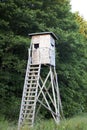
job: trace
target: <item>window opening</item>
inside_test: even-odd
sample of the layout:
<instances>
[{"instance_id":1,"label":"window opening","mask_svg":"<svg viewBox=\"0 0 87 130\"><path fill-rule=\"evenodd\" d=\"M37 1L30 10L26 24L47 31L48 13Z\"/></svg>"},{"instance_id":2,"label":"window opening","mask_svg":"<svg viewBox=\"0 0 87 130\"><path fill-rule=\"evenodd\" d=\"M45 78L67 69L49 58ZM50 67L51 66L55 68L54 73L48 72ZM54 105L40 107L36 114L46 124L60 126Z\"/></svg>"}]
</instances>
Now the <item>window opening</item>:
<instances>
[{"instance_id":1,"label":"window opening","mask_svg":"<svg viewBox=\"0 0 87 130\"><path fill-rule=\"evenodd\" d=\"M39 48L39 43L35 44L34 43L34 48L37 49Z\"/></svg>"}]
</instances>

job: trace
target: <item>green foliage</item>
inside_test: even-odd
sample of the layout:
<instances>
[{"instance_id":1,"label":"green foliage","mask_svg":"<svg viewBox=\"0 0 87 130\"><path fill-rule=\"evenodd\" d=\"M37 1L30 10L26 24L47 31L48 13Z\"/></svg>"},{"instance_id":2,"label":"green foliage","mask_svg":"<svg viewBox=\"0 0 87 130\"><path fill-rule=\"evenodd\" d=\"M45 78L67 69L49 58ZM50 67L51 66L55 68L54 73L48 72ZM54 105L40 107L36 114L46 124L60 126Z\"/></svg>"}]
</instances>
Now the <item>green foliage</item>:
<instances>
[{"instance_id":1,"label":"green foliage","mask_svg":"<svg viewBox=\"0 0 87 130\"><path fill-rule=\"evenodd\" d=\"M41 123L39 123L32 129L30 130L39 130L37 129L46 130L55 130L53 129L58 130L86 130L87 128L86 121L87 123L87 115L84 114L84 115L73 117L73 118L61 121L60 124L56 125L58 124L55 124L53 120L48 120L50 121L44 120L46 121L41 121ZM26 128L25 130L27 130Z\"/></svg>"},{"instance_id":2,"label":"green foliage","mask_svg":"<svg viewBox=\"0 0 87 130\"><path fill-rule=\"evenodd\" d=\"M1 116L0 119L0 130L17 130L17 127L14 122L11 122L11 123L6 120L5 119L5 118Z\"/></svg>"},{"instance_id":3,"label":"green foliage","mask_svg":"<svg viewBox=\"0 0 87 130\"><path fill-rule=\"evenodd\" d=\"M59 82L61 94L62 101L64 101L63 105L64 107L65 115L68 116L72 116L74 114L79 113L86 110L83 104L87 105L86 104L86 97L85 99L84 95L86 96L87 87L87 82L85 78L86 76L87 78L87 74L85 70L85 69L86 57L84 50L86 46L85 42L86 42L83 37L79 34L74 32L75 33L69 34L68 33L67 41L61 43L60 42L58 46L59 58L60 58L57 65L58 66Z\"/></svg>"},{"instance_id":4,"label":"green foliage","mask_svg":"<svg viewBox=\"0 0 87 130\"><path fill-rule=\"evenodd\" d=\"M79 32L85 36L87 39L87 21L85 20L84 19L84 18L80 16L79 12L76 12L75 15L76 20L79 25L80 25L79 28Z\"/></svg>"},{"instance_id":5,"label":"green foliage","mask_svg":"<svg viewBox=\"0 0 87 130\"><path fill-rule=\"evenodd\" d=\"M27 53L27 45L29 44L29 40L27 38L19 37L21 36L16 36L11 33L7 33L9 34L0 34L0 82L0 98L1 96L0 103L0 113L4 114L7 118L8 117L12 119L12 118L16 118L18 117L19 109L20 107L18 105L19 101L18 97L19 99L21 96L21 92L19 91L22 91L23 83L25 72L26 65ZM14 107L15 111L13 109Z\"/></svg>"}]
</instances>

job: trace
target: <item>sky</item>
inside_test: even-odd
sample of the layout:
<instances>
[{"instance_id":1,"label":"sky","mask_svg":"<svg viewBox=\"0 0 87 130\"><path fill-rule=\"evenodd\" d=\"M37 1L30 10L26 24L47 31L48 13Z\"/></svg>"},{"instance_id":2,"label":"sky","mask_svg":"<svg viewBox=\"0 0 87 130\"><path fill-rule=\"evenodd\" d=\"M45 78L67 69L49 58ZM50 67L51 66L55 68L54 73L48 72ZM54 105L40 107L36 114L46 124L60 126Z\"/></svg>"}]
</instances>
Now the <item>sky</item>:
<instances>
[{"instance_id":1,"label":"sky","mask_svg":"<svg viewBox=\"0 0 87 130\"><path fill-rule=\"evenodd\" d=\"M80 15L86 20L87 20L87 0L71 0L72 9L72 13L73 12L79 11Z\"/></svg>"}]
</instances>

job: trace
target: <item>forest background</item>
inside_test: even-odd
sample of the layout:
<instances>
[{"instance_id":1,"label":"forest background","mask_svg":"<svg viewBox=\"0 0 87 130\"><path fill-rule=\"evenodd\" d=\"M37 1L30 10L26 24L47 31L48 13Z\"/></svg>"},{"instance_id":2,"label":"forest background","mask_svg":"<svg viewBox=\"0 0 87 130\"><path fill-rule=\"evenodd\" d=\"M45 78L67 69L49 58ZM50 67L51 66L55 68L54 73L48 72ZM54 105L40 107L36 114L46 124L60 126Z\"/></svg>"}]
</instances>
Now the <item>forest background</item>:
<instances>
[{"instance_id":1,"label":"forest background","mask_svg":"<svg viewBox=\"0 0 87 130\"><path fill-rule=\"evenodd\" d=\"M18 120L19 113L24 81L25 74L28 55L28 50L30 43L30 39L28 38L28 34L38 32L51 31L55 33L58 38L56 42L56 66L58 77L60 92L63 108L63 110L65 117L70 117L78 113L87 112L87 22L80 16L78 12L72 14L71 9L70 0L0 0L0 115L5 117L6 119L13 120ZM42 115L47 118L50 118L47 112L43 110Z\"/></svg>"}]
</instances>

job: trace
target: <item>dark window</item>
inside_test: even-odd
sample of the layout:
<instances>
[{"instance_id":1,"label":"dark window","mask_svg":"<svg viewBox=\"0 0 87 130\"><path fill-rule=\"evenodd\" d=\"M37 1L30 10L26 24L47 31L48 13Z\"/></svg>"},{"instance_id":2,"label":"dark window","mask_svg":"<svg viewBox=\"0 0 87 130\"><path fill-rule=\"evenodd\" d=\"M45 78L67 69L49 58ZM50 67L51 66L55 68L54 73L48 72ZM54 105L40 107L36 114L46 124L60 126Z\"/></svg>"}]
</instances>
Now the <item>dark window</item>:
<instances>
[{"instance_id":1,"label":"dark window","mask_svg":"<svg viewBox=\"0 0 87 130\"><path fill-rule=\"evenodd\" d=\"M38 44L34 44L34 47L35 49L39 48L39 44L37 43Z\"/></svg>"}]
</instances>

